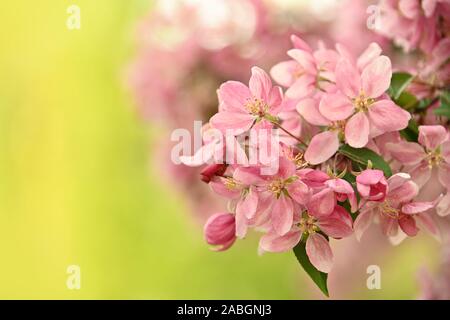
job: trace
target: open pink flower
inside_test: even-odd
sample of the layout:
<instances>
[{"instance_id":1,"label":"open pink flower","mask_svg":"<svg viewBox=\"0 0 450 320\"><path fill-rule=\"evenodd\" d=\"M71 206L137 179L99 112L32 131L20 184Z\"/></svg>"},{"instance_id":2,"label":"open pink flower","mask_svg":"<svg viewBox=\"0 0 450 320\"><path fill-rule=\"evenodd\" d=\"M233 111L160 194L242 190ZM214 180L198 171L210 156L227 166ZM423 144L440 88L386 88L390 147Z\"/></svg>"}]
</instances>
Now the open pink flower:
<instances>
[{"instance_id":1,"label":"open pink flower","mask_svg":"<svg viewBox=\"0 0 450 320\"><path fill-rule=\"evenodd\" d=\"M397 106L388 98L384 94L389 87L392 74L391 63L388 57L384 56L379 56L364 67L360 73L356 66L346 59L342 59L338 64L336 68L336 84L339 89L337 93L327 94L322 98L319 108L322 115L326 118L332 121L345 121L344 129L345 141L351 146L357 148L365 147L369 141L369 137L374 137L386 132L396 131L406 128L411 117L409 113Z\"/></svg>"},{"instance_id":2,"label":"open pink flower","mask_svg":"<svg viewBox=\"0 0 450 320\"><path fill-rule=\"evenodd\" d=\"M328 241L319 231L330 237L338 239L346 237L352 234L352 218L345 209L339 206L335 206L331 213L326 216L317 216L309 211L304 212L296 217L292 229L282 237L274 231L270 231L260 239L259 248L260 252L283 252L291 249L297 245L301 240L306 242L306 252L312 264L320 271L327 273L331 271L333 260L333 256L331 248Z\"/></svg>"},{"instance_id":3,"label":"open pink flower","mask_svg":"<svg viewBox=\"0 0 450 320\"><path fill-rule=\"evenodd\" d=\"M204 227L204 234L206 242L211 245L216 246L214 250L219 251L223 251L231 247L234 242L236 238L235 233L235 218L233 214L229 213L217 213L210 217L206 223Z\"/></svg>"},{"instance_id":4,"label":"open pink flower","mask_svg":"<svg viewBox=\"0 0 450 320\"><path fill-rule=\"evenodd\" d=\"M411 174L413 180L421 187L427 183L431 176L432 170L437 169L438 173L438 180L443 187L450 188L450 142L447 131L444 126L436 125L431 126L419 126L419 143L409 142L404 141L397 143L388 144L392 157L406 166L406 170Z\"/></svg>"},{"instance_id":5,"label":"open pink flower","mask_svg":"<svg viewBox=\"0 0 450 320\"><path fill-rule=\"evenodd\" d=\"M384 201L370 201L364 202L360 209L360 213L354 223L354 229L358 241L373 221L379 221L384 234L391 237L396 237L400 229L407 235L411 237L416 235L419 230L416 224L416 220L420 221L431 233L436 235L438 232L437 228L427 211L435 207L436 202L411 202L418 194L418 186L411 180L409 175L404 173L399 173L394 175L387 180L388 184L387 193Z\"/></svg>"},{"instance_id":6,"label":"open pink flower","mask_svg":"<svg viewBox=\"0 0 450 320\"><path fill-rule=\"evenodd\" d=\"M307 97L313 94L316 89L325 90L334 79L334 69L339 56L336 51L323 48L313 51L303 40L293 35L291 39L294 45L294 49L288 51L288 55L293 59L291 60L283 61L274 66L270 72L275 81L281 85L288 88L286 92L286 96L291 99L299 99Z\"/></svg>"},{"instance_id":7,"label":"open pink flower","mask_svg":"<svg viewBox=\"0 0 450 320\"><path fill-rule=\"evenodd\" d=\"M257 67L253 67L251 76L248 87L240 82L234 81L229 81L221 85L218 91L219 103L219 112L213 116L210 120L212 126L224 132L230 129L236 135L240 134L247 131L256 123L263 122L267 124L267 118L276 116L281 111L282 101L282 92L280 87L273 86L270 77L261 69Z\"/></svg>"},{"instance_id":8,"label":"open pink flower","mask_svg":"<svg viewBox=\"0 0 450 320\"><path fill-rule=\"evenodd\" d=\"M381 170L377 170L367 169L360 173L356 178L357 185L357 189L362 198L366 200L373 201L384 201L386 194L388 185L384 174Z\"/></svg>"}]
</instances>

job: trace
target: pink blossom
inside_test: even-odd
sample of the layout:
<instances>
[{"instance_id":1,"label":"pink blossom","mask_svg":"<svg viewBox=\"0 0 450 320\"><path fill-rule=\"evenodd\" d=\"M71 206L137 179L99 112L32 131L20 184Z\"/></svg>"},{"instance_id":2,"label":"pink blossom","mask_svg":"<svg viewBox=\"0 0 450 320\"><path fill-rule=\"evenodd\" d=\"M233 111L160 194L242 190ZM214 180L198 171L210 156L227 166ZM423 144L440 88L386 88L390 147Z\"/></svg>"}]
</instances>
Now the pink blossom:
<instances>
[{"instance_id":1,"label":"pink blossom","mask_svg":"<svg viewBox=\"0 0 450 320\"><path fill-rule=\"evenodd\" d=\"M211 245L216 246L214 250L218 251L222 251L226 250L232 246L236 238L235 233L235 218L233 214L229 213L217 213L210 217L206 223L204 227L204 234L206 242Z\"/></svg>"},{"instance_id":2,"label":"pink blossom","mask_svg":"<svg viewBox=\"0 0 450 320\"><path fill-rule=\"evenodd\" d=\"M367 169L360 173L356 178L357 185L357 189L362 198L366 200L373 201L384 201L386 196L387 188L387 182L382 171L378 170Z\"/></svg>"},{"instance_id":3,"label":"pink blossom","mask_svg":"<svg viewBox=\"0 0 450 320\"><path fill-rule=\"evenodd\" d=\"M313 94L316 89L326 89L329 83L334 81L334 76L333 72L338 58L337 52L323 48L314 51L302 40L296 36L292 36L292 41L294 45L294 49L288 51L288 55L293 59L291 60L283 61L274 66L270 72L275 81L281 85L288 88L286 92L287 97L293 99L299 99L307 97Z\"/></svg>"},{"instance_id":4,"label":"pink blossom","mask_svg":"<svg viewBox=\"0 0 450 320\"><path fill-rule=\"evenodd\" d=\"M236 135L240 134L249 130L254 124L262 122L266 124L281 111L282 101L282 92L280 87L273 86L270 78L263 70L257 67L253 67L251 76L248 87L240 82L234 81L229 81L225 83L219 88L218 93L220 106L219 113L215 114L210 120L212 126L222 131L233 130Z\"/></svg>"},{"instance_id":5,"label":"pink blossom","mask_svg":"<svg viewBox=\"0 0 450 320\"><path fill-rule=\"evenodd\" d=\"M326 273L330 273L333 262L333 256L331 248L328 241L319 231L320 231L333 238L343 238L349 236L352 232L352 219L345 209L339 206L335 206L331 213L326 216L317 216L309 211L297 215L292 228L289 232L281 236L273 230L264 235L260 240L259 247L261 252L281 252L289 250L296 246L299 241L306 241L306 252L312 264L319 270Z\"/></svg>"},{"instance_id":6,"label":"pink blossom","mask_svg":"<svg viewBox=\"0 0 450 320\"><path fill-rule=\"evenodd\" d=\"M404 141L397 143L388 144L392 157L404 165L405 165L405 170L411 174L413 180L421 187L425 185L431 177L432 170L438 170L438 180L441 185L446 188L450 188L450 142L447 131L444 126L436 125L431 126L419 126L419 143L409 142Z\"/></svg>"},{"instance_id":7,"label":"pink blossom","mask_svg":"<svg viewBox=\"0 0 450 320\"><path fill-rule=\"evenodd\" d=\"M384 201L367 201L361 204L360 213L354 223L354 229L358 241L373 221L379 221L383 233L388 236L393 237L397 236L399 232L399 227L407 235L411 237L416 235L420 229L416 226L416 221L420 222L433 234L439 233L435 224L427 211L435 207L436 202L413 202L413 199L417 196L419 188L414 182L410 180L410 175L403 173L399 173L390 177L387 181L388 185L387 189L387 193Z\"/></svg>"}]
</instances>

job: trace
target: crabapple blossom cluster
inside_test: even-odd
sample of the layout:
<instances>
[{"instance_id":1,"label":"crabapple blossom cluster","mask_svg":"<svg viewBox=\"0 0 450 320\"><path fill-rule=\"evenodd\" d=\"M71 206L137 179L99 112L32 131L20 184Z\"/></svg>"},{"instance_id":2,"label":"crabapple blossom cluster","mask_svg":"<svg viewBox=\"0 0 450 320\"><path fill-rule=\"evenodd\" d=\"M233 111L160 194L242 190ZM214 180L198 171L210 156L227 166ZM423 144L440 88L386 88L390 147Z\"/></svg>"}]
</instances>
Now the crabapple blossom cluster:
<instances>
[{"instance_id":1,"label":"crabapple blossom cluster","mask_svg":"<svg viewBox=\"0 0 450 320\"><path fill-rule=\"evenodd\" d=\"M373 42L358 56L354 56L345 46L337 43L333 49L320 44L315 49L298 37L292 36L292 49L287 52L287 59L272 67L269 74L257 67L253 67L248 85L237 81L227 81L218 88L218 112L212 116L204 131L215 130L225 135L225 146L207 142L196 155L208 153L203 179L216 194L229 200L227 210L211 216L204 228L206 241L217 250L225 250L231 247L237 238L243 239L251 228L261 233L258 252L281 252L293 249L299 255L303 250L309 262L317 272L330 273L333 265L333 255L330 242L353 235L362 241L363 233L374 224L379 225L381 232L394 242L414 236L423 228L439 239L441 235L436 217L450 214L450 198L444 195L450 187L450 137L446 118L436 114L434 124L425 119L428 109L437 105L441 108L446 104L445 99L438 100L416 109L428 96L421 97L414 91L412 77L407 74L393 74L390 58L383 54L380 46ZM247 161L252 150L275 144L277 152L270 161L252 162ZM229 136L239 144L231 158L223 159L216 151L228 150ZM431 179L437 190L431 199L423 199L422 192ZM248 143L248 135L270 132L269 138L258 140L258 144ZM185 156L182 161L188 165L199 165L198 157ZM440 58L441 64L448 65L449 49L445 46L436 56L447 55L446 62ZM431 99L445 92L445 87L434 88ZM414 108L404 104L405 96L414 98ZM276 170L268 174L263 169L276 163Z\"/></svg>"}]
</instances>

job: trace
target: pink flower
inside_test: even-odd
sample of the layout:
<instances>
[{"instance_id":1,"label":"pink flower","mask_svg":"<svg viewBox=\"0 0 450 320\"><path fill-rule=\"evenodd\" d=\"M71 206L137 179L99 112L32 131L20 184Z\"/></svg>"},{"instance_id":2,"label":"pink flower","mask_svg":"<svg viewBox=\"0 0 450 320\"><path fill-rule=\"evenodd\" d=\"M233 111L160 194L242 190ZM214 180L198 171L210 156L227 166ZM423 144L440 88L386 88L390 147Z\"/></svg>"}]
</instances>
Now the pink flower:
<instances>
[{"instance_id":1,"label":"pink flower","mask_svg":"<svg viewBox=\"0 0 450 320\"><path fill-rule=\"evenodd\" d=\"M218 91L219 101L219 112L210 119L210 122L213 127L222 131L231 130L237 135L247 131L256 123L270 124L270 120L274 117L281 111L282 101L282 92L280 87L273 86L270 78L263 70L257 67L253 67L251 76L248 87L240 82L234 81L229 81L221 85Z\"/></svg>"},{"instance_id":2,"label":"pink flower","mask_svg":"<svg viewBox=\"0 0 450 320\"><path fill-rule=\"evenodd\" d=\"M378 170L367 169L360 173L356 178L357 185L357 189L362 198L366 200L373 201L384 201L386 196L387 188L387 182L382 171Z\"/></svg>"},{"instance_id":3,"label":"pink flower","mask_svg":"<svg viewBox=\"0 0 450 320\"><path fill-rule=\"evenodd\" d=\"M292 35L291 39L294 45L294 49L288 51L288 55L293 59L278 63L271 69L270 73L276 82L283 86L288 88L286 92L286 96L291 99L299 99L307 97L313 94L316 89L326 89L330 82L334 81L334 76L333 72L338 58L337 52L323 48L313 51L302 39Z\"/></svg>"},{"instance_id":4,"label":"pink flower","mask_svg":"<svg viewBox=\"0 0 450 320\"><path fill-rule=\"evenodd\" d=\"M439 182L443 187L450 188L450 141L448 137L448 133L444 126L437 125L431 126L419 126L419 143L409 142L403 141L403 142L387 144L392 156L392 157L406 166L406 170L411 174L412 178L420 187L424 186L431 176L432 170L437 169Z\"/></svg>"},{"instance_id":5,"label":"pink flower","mask_svg":"<svg viewBox=\"0 0 450 320\"><path fill-rule=\"evenodd\" d=\"M378 45L373 43L368 48L358 59L355 64L349 53L342 46L338 49L344 57L338 63L335 70L337 91L325 93L319 102L308 100L299 102L298 110L305 119L312 124L326 127L326 131L319 133L312 138L304 157L309 163L316 165L324 162L333 156L339 148L340 142L345 140L350 146L357 148L365 147L369 142L369 138L373 138L387 132L399 131L407 126L411 116L408 112L395 105L384 93L389 87L392 74L391 63L388 57L380 55L381 50Z\"/></svg>"},{"instance_id":6,"label":"pink flower","mask_svg":"<svg viewBox=\"0 0 450 320\"><path fill-rule=\"evenodd\" d=\"M343 238L352 234L352 219L345 209L339 206L335 206L331 213L326 216L317 216L309 211L304 212L296 216L292 229L282 237L274 231L270 231L260 239L259 248L260 252L281 252L289 250L296 246L301 241L306 241L306 252L312 264L320 271L327 273L331 271L333 260L333 255L328 240L318 231L321 231L328 236L335 238Z\"/></svg>"},{"instance_id":7,"label":"pink flower","mask_svg":"<svg viewBox=\"0 0 450 320\"><path fill-rule=\"evenodd\" d=\"M216 246L214 250L218 251L222 251L226 250L231 247L234 242L236 238L235 233L235 218L233 214L227 213L217 213L210 217L206 223L204 227L204 234L206 242L211 245Z\"/></svg>"},{"instance_id":8,"label":"pink flower","mask_svg":"<svg viewBox=\"0 0 450 320\"><path fill-rule=\"evenodd\" d=\"M387 181L388 185L386 197L383 202L377 201L367 201L361 205L360 213L356 219L354 225L355 233L358 241L373 221L379 221L384 234L391 237L397 236L400 228L405 234L411 237L416 235L419 230L416 224L416 220L421 222L432 234L437 234L438 231L430 215L425 212L435 207L436 202L411 202L418 195L418 186L411 180L409 175L404 173L399 173L390 177Z\"/></svg>"}]
</instances>

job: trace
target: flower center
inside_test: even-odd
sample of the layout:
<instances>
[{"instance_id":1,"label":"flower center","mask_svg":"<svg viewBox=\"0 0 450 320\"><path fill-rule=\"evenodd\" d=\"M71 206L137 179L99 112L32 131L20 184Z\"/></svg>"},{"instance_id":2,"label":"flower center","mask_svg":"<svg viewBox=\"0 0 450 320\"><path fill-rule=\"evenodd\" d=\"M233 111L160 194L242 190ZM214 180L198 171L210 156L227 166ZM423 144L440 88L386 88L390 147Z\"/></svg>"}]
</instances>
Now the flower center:
<instances>
[{"instance_id":1,"label":"flower center","mask_svg":"<svg viewBox=\"0 0 450 320\"><path fill-rule=\"evenodd\" d=\"M427 157L426 160L428 161L428 165L430 169L433 167L438 166L442 163L443 159L443 157L441 154L439 149L437 149L433 151L427 153Z\"/></svg>"},{"instance_id":2,"label":"flower center","mask_svg":"<svg viewBox=\"0 0 450 320\"><path fill-rule=\"evenodd\" d=\"M237 181L232 178L233 177L226 177L224 183L224 184L229 190L233 190L237 189L238 185Z\"/></svg>"},{"instance_id":3,"label":"flower center","mask_svg":"<svg viewBox=\"0 0 450 320\"><path fill-rule=\"evenodd\" d=\"M369 107L376 101L372 98L366 98L364 92L361 92L359 96L355 98L352 99L352 102L357 112L364 112L368 111Z\"/></svg>"},{"instance_id":4,"label":"flower center","mask_svg":"<svg viewBox=\"0 0 450 320\"><path fill-rule=\"evenodd\" d=\"M389 217L394 219L398 219L399 217L399 210L392 207L392 206L389 201L385 200L381 205L381 210L383 214Z\"/></svg>"},{"instance_id":5,"label":"flower center","mask_svg":"<svg viewBox=\"0 0 450 320\"><path fill-rule=\"evenodd\" d=\"M318 231L319 231L319 227L316 224L316 220L312 217L308 215L307 217L301 218L299 223L298 225L301 231L306 234L312 234Z\"/></svg>"},{"instance_id":6,"label":"flower center","mask_svg":"<svg viewBox=\"0 0 450 320\"><path fill-rule=\"evenodd\" d=\"M263 100L256 98L252 99L254 100L249 100L244 106L247 111L254 116L260 117L264 117L269 109L269 106Z\"/></svg>"},{"instance_id":7,"label":"flower center","mask_svg":"<svg viewBox=\"0 0 450 320\"><path fill-rule=\"evenodd\" d=\"M283 180L279 179L274 179L268 186L268 190L275 194L278 197L281 193L283 190L285 186L285 182Z\"/></svg>"}]
</instances>

